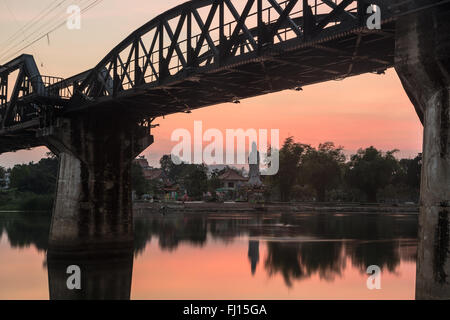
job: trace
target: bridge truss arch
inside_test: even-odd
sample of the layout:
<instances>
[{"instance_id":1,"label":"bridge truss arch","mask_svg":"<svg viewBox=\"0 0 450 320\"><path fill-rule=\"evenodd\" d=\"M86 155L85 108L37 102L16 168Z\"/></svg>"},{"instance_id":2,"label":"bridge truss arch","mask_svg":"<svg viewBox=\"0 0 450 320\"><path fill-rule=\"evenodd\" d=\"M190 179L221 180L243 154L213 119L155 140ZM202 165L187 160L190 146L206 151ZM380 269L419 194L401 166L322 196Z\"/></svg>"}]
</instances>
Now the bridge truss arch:
<instances>
[{"instance_id":1,"label":"bridge truss arch","mask_svg":"<svg viewBox=\"0 0 450 320\"><path fill-rule=\"evenodd\" d=\"M390 21L392 11L384 0L234 0L193 0L180 5L158 16L134 32L113 49L89 74L77 89L68 110L73 111L94 106L126 105L150 116L156 116L193 109L222 102L230 102L257 95L329 80L334 80L365 72L384 70L393 64L393 32L379 30L369 31L366 26L368 7L376 3L384 13L384 22ZM367 62L365 69L355 65L356 60ZM389 42L389 46L380 45L379 41ZM387 48L382 53L376 46ZM364 36L368 41L363 44ZM333 44L323 46L327 42Z\"/></svg>"},{"instance_id":2,"label":"bridge truss arch","mask_svg":"<svg viewBox=\"0 0 450 320\"><path fill-rule=\"evenodd\" d=\"M341 80L347 77L370 72L379 73L394 65L396 20L400 16L417 11L434 1L428 0L419 5L417 1L365 0L191 0L156 17L132 33L112 50L92 69L66 79L40 75L31 55L23 55L0 67L0 132L1 152L34 146L43 143L36 138L40 129L52 126L57 118L80 112L106 112L114 110L148 125L157 117L227 102L236 102L242 99L287 89L298 89L307 85L332 80ZM381 29L368 30L367 19L373 14L371 8L376 5L381 14ZM9 75L18 70L20 76L14 81ZM17 137L26 142L17 147Z\"/></svg>"}]
</instances>

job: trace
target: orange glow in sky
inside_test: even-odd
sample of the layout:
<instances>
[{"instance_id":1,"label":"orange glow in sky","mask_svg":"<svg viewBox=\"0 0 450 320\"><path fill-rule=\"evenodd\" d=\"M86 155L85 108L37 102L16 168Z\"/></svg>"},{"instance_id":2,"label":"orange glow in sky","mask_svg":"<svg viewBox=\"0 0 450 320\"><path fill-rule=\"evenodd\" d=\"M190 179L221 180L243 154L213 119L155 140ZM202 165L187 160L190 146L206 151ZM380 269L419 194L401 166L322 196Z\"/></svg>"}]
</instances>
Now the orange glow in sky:
<instances>
[{"instance_id":1,"label":"orange glow in sky","mask_svg":"<svg viewBox=\"0 0 450 320\"><path fill-rule=\"evenodd\" d=\"M328 82L306 87L302 92L286 91L244 100L239 105L223 104L194 111L190 114L177 114L155 121L161 125L154 130L155 143L143 152L153 165L157 164L161 156L170 152L176 142L170 142L170 136L173 130L179 128L192 129L194 120L203 120L204 130L215 127L223 132L228 129L280 129L280 142L289 136L294 136L297 141L316 146L319 142L331 141L343 146L348 153L354 152L361 147L374 146L383 150L399 149L401 157L413 157L422 150L422 127L411 103L406 95L394 70L390 69L383 75L368 74L339 81ZM24 51L34 55L42 74L67 77L93 67L118 43L133 31L159 14L185 1L182 0L151 1L141 0L130 0L125 7L123 0L106 0L82 16L82 26L80 30L70 30L62 28L50 34L48 39L43 39ZM5 0L0 6L0 50L4 46L7 39L43 9L50 4L50 0L36 1L19 1ZM17 163L39 160L47 150L43 147L28 151L22 151L0 155L0 165L9 167ZM66 4L84 4L83 0L77 0ZM0 55L0 64L7 62ZM64 7L60 15L65 13Z\"/></svg>"}]
</instances>

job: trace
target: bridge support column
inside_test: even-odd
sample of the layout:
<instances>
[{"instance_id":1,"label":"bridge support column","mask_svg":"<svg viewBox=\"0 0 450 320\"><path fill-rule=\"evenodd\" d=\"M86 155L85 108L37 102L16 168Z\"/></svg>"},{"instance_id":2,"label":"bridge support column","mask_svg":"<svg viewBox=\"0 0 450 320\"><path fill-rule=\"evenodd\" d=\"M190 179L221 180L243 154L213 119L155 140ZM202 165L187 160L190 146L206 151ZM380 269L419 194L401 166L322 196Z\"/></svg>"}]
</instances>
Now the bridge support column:
<instances>
[{"instance_id":1,"label":"bridge support column","mask_svg":"<svg viewBox=\"0 0 450 320\"><path fill-rule=\"evenodd\" d=\"M397 24L396 55L396 69L401 81L417 112L424 126L423 155L421 185L419 227L419 242L417 264L416 287L416 299L450 299L450 242L449 231L450 209L450 38L450 11L448 7L441 6L437 9L430 10L402 18Z\"/></svg>"},{"instance_id":2,"label":"bridge support column","mask_svg":"<svg viewBox=\"0 0 450 320\"><path fill-rule=\"evenodd\" d=\"M137 121L126 119L123 115L107 113L101 114L88 113L71 118L57 119L55 126L43 130L42 134L49 148L59 156L60 164L56 198L49 239L49 248L53 251L84 251L92 251L133 246L133 238L131 184L131 164L134 158L154 142L148 127L139 125Z\"/></svg>"}]
</instances>

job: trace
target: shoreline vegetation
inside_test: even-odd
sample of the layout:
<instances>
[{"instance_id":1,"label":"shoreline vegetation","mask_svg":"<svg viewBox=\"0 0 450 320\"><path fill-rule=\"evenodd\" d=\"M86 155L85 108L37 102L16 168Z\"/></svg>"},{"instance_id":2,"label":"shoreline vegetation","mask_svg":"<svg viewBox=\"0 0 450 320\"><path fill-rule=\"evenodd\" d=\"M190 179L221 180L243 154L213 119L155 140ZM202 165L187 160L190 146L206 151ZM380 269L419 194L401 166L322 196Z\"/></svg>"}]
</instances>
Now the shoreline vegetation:
<instances>
[{"instance_id":1,"label":"shoreline vegetation","mask_svg":"<svg viewBox=\"0 0 450 320\"><path fill-rule=\"evenodd\" d=\"M0 179L8 174L9 178L8 186L5 186L4 178L2 184L0 184L0 210L29 211L51 211L53 206L56 187L58 164L58 159L53 153L47 153L47 157L42 159L38 162L34 163L15 165L13 168L6 170L0 167Z\"/></svg>"},{"instance_id":2,"label":"shoreline vegetation","mask_svg":"<svg viewBox=\"0 0 450 320\"><path fill-rule=\"evenodd\" d=\"M180 202L159 203L135 202L133 208L135 216L141 216L149 213L170 214L209 213L227 213L231 214L236 213L256 213L260 214L267 213L278 213L282 214L289 213L325 213L346 214L363 213L386 214L419 214L419 206L416 204L403 204L399 205L391 204L346 203L318 203L310 202L272 203L254 204L246 202L226 202L222 203L200 202Z\"/></svg>"},{"instance_id":3,"label":"shoreline vegetation","mask_svg":"<svg viewBox=\"0 0 450 320\"><path fill-rule=\"evenodd\" d=\"M356 154L346 157L341 146L336 146L331 142L322 143L317 148L294 141L294 137L288 137L280 150L268 149L268 155L276 151L279 155L279 172L273 176L261 176L264 187L258 199L251 199L245 188L235 190L224 198L220 190L225 189L220 179L224 172L232 170L244 177L243 171L232 167L227 167L221 170L216 169L209 173L209 166L183 163L177 166L172 162L169 155L164 155L160 161L160 177L148 179L144 174L144 169L134 162L131 172L134 195L134 207L139 209L146 208L153 210L172 210L184 212L207 209L218 212L234 208L228 202L235 202L234 209L243 211L254 212L282 209L293 212L306 211L323 212L331 209L337 212L369 212L380 211L395 212L401 210L416 212L419 198L421 169L422 163L421 154L412 159L397 159L394 155L398 150L384 152L373 147L358 150ZM36 163L22 164L6 170L0 166L0 211L52 211L56 189L58 166L58 158L49 152L46 157ZM173 198L168 197L168 193L177 195ZM266 159L260 161L267 164Z\"/></svg>"}]
</instances>

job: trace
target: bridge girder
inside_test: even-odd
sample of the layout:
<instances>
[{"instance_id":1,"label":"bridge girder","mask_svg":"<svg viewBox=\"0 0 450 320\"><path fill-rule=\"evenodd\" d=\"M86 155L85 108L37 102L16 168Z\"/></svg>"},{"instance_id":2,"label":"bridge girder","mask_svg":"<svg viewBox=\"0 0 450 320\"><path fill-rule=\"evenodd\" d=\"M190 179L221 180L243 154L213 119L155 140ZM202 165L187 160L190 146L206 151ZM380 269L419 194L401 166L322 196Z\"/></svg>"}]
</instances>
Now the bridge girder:
<instances>
[{"instance_id":1,"label":"bridge girder","mask_svg":"<svg viewBox=\"0 0 450 320\"><path fill-rule=\"evenodd\" d=\"M394 65L395 23L398 17L430 6L435 2L428 0L392 1L388 0L209 0L193 0L178 6L154 18L121 42L102 59L94 68L67 79L41 76L31 56L23 55L0 67L0 137L10 140L21 135L51 125L57 116L101 110L106 112L113 107L142 118L151 118L292 88L332 80L340 80L346 77L369 72L380 72ZM382 30L367 30L367 9L370 4L379 5L382 13ZM8 94L8 75L17 70L19 74L12 94ZM11 151L6 146L0 152ZM30 88L24 91L26 81ZM20 148L27 144L18 143Z\"/></svg>"},{"instance_id":2,"label":"bridge girder","mask_svg":"<svg viewBox=\"0 0 450 320\"><path fill-rule=\"evenodd\" d=\"M389 23L392 10L388 10L388 1L348 0L331 1L327 0L249 0L241 2L226 0L200 0L184 3L155 18L134 32L117 46L97 65L80 85L67 110L72 113L87 108L126 104L130 110L136 109L142 111L143 101L147 105L146 112L148 116L158 116L224 102L230 102L233 97L244 98L305 85L388 68L393 64L393 27L384 32L370 31L366 28L367 8L371 4L378 4L384 13L384 22ZM365 41L386 41L380 47L388 45L392 52L384 53L371 46L373 52L364 56L360 54L359 46L366 45ZM340 49L342 60L334 65L330 60L336 58L336 53L326 49ZM276 86L265 80L271 77L286 79ZM250 90L236 89L243 81ZM356 66L362 61L367 62L367 68ZM316 77L304 76L313 69ZM129 103L134 99L140 103ZM280 71L270 73L271 69ZM321 71L328 75L324 78ZM347 39L347 43L338 40ZM317 44L326 44L322 48ZM381 55L384 59L376 59Z\"/></svg>"},{"instance_id":3,"label":"bridge girder","mask_svg":"<svg viewBox=\"0 0 450 320\"><path fill-rule=\"evenodd\" d=\"M20 98L33 93L41 94L44 88L40 74L33 57L29 55L21 55L19 57L0 67L0 119L1 127L12 125L22 122L26 119L30 118L27 113L35 111L30 103L19 101ZM10 81L10 74L16 73L16 78L11 93L8 92Z\"/></svg>"}]
</instances>

